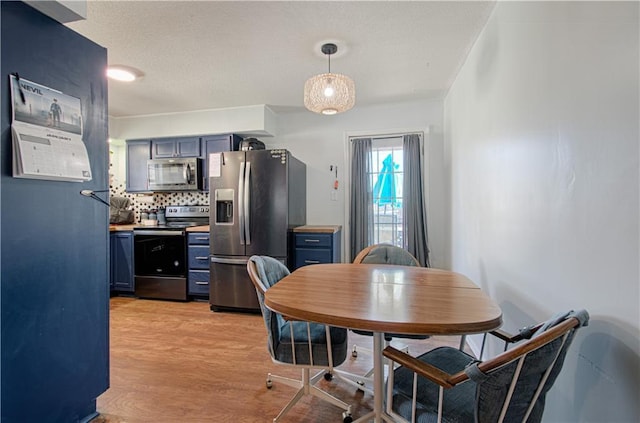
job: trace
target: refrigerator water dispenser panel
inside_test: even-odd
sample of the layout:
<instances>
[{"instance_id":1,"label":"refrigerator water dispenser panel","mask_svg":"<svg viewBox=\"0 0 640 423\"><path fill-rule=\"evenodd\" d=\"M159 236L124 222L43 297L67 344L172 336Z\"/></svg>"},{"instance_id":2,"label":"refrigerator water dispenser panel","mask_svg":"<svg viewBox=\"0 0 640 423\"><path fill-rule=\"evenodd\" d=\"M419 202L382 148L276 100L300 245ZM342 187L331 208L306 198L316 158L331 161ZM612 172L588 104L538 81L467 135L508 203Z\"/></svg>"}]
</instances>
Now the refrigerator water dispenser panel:
<instances>
[{"instance_id":1,"label":"refrigerator water dispenser panel","mask_svg":"<svg viewBox=\"0 0 640 423\"><path fill-rule=\"evenodd\" d=\"M234 195L234 189L215 189L215 225L233 225Z\"/></svg>"}]
</instances>

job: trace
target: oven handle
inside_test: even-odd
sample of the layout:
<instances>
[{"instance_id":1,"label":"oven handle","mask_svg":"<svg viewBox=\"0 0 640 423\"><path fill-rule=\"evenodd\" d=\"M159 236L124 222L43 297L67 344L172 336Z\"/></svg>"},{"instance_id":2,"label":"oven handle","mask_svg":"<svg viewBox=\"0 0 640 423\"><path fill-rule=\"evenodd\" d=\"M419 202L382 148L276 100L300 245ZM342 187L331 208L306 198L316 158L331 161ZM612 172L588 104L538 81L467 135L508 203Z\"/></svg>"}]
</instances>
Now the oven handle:
<instances>
[{"instance_id":1,"label":"oven handle","mask_svg":"<svg viewBox=\"0 0 640 423\"><path fill-rule=\"evenodd\" d=\"M213 257L213 255L210 259L211 263L227 264L236 265L246 265L248 261L248 258L242 259L223 258L219 257Z\"/></svg>"},{"instance_id":2,"label":"oven handle","mask_svg":"<svg viewBox=\"0 0 640 423\"><path fill-rule=\"evenodd\" d=\"M161 230L134 230L134 236L137 235L143 235L164 236L182 236L184 235L184 231Z\"/></svg>"}]
</instances>

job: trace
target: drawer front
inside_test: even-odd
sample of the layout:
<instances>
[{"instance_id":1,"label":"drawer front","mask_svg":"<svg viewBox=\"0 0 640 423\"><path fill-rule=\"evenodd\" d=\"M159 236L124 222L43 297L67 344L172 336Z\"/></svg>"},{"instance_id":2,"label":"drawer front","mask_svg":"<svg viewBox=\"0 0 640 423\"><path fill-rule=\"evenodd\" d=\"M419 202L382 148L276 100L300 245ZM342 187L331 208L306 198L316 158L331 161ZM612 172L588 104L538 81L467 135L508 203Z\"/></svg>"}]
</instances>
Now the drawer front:
<instances>
[{"instance_id":1,"label":"drawer front","mask_svg":"<svg viewBox=\"0 0 640 423\"><path fill-rule=\"evenodd\" d=\"M297 248L295 256L296 256L296 260L295 267L298 268L302 266L313 264L328 263L332 263L332 254L330 249L323 249L319 248L317 249Z\"/></svg>"},{"instance_id":2,"label":"drawer front","mask_svg":"<svg viewBox=\"0 0 640 423\"><path fill-rule=\"evenodd\" d=\"M188 274L188 294L190 295L209 296L209 278L210 272L207 270L191 270Z\"/></svg>"},{"instance_id":3,"label":"drawer front","mask_svg":"<svg viewBox=\"0 0 640 423\"><path fill-rule=\"evenodd\" d=\"M188 244L191 245L209 245L210 234L207 232L194 232L192 233L188 233Z\"/></svg>"},{"instance_id":4,"label":"drawer front","mask_svg":"<svg viewBox=\"0 0 640 423\"><path fill-rule=\"evenodd\" d=\"M188 245L188 257L189 269L209 269L209 245Z\"/></svg>"},{"instance_id":5,"label":"drawer front","mask_svg":"<svg viewBox=\"0 0 640 423\"><path fill-rule=\"evenodd\" d=\"M301 247L308 248L319 247L330 248L332 244L332 238L331 234L300 233L301 234L295 234L295 243L296 247Z\"/></svg>"}]
</instances>

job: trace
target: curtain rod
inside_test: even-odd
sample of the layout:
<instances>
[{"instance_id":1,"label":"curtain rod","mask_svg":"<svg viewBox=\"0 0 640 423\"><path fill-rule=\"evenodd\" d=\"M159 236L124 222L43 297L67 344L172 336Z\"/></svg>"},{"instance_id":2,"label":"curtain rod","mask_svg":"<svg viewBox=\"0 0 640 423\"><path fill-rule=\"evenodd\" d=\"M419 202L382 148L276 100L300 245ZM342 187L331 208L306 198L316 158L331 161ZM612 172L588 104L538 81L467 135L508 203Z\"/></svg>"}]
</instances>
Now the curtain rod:
<instances>
[{"instance_id":1,"label":"curtain rod","mask_svg":"<svg viewBox=\"0 0 640 423\"><path fill-rule=\"evenodd\" d=\"M410 132L394 133L384 134L369 136L368 135L350 136L348 141L352 141L354 139L367 138L371 138L372 140L388 138L393 138L402 137L405 135L417 134L421 137L424 137L424 131L408 131Z\"/></svg>"}]
</instances>

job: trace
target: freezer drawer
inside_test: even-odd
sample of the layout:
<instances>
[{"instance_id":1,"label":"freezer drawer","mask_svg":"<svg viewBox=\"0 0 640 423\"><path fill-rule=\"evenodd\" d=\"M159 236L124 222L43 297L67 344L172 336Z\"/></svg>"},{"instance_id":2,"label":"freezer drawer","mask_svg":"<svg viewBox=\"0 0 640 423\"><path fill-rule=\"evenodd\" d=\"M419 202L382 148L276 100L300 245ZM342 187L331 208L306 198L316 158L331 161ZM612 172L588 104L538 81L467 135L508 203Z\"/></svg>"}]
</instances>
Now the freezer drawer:
<instances>
[{"instance_id":1,"label":"freezer drawer","mask_svg":"<svg viewBox=\"0 0 640 423\"><path fill-rule=\"evenodd\" d=\"M219 311L230 310L260 312L260 307L258 301L256 292L247 272L246 265L249 257L232 257L210 256L210 275L209 298L210 307L212 311Z\"/></svg>"}]
</instances>

